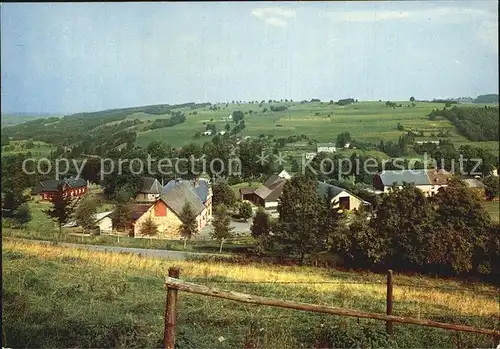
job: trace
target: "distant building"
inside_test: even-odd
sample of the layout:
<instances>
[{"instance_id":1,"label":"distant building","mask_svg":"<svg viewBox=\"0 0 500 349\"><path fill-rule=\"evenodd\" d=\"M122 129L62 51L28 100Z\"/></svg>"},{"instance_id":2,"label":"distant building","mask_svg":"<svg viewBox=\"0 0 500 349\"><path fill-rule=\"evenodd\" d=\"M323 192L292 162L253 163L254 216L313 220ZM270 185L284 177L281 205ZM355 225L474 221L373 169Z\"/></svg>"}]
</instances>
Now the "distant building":
<instances>
[{"instance_id":1,"label":"distant building","mask_svg":"<svg viewBox=\"0 0 500 349\"><path fill-rule=\"evenodd\" d=\"M273 175L266 180L261 186L255 189L251 188L240 188L240 197L244 200L250 201L256 205L261 206L267 209L272 208L276 208L278 205L278 200L282 193L286 181L290 179L291 175L284 170L277 175Z\"/></svg>"},{"instance_id":2,"label":"distant building","mask_svg":"<svg viewBox=\"0 0 500 349\"><path fill-rule=\"evenodd\" d=\"M291 176L287 171L283 170L278 174L278 177L286 179L286 180L291 179Z\"/></svg>"},{"instance_id":3,"label":"distant building","mask_svg":"<svg viewBox=\"0 0 500 349\"><path fill-rule=\"evenodd\" d=\"M221 131L220 130L219 135L223 135L227 133L226 131Z\"/></svg>"},{"instance_id":4,"label":"distant building","mask_svg":"<svg viewBox=\"0 0 500 349\"><path fill-rule=\"evenodd\" d=\"M212 131L210 130L206 130L208 131L204 131L203 134L203 135L208 136L212 135Z\"/></svg>"},{"instance_id":5,"label":"distant building","mask_svg":"<svg viewBox=\"0 0 500 349\"><path fill-rule=\"evenodd\" d=\"M363 206L369 206L370 203L356 196L343 188L322 182L318 181L317 184L317 193L321 198L325 198L329 189L333 196L331 201L333 205L332 208L340 207L341 209L349 211L354 211L358 209Z\"/></svg>"},{"instance_id":6,"label":"distant building","mask_svg":"<svg viewBox=\"0 0 500 349\"><path fill-rule=\"evenodd\" d=\"M88 189L88 185L87 181L81 178L67 178L69 179L55 180L48 180L38 183L32 190L31 195L40 195L41 199L45 201L53 201L57 195L58 188L59 184L63 186L64 194L70 197L81 197L86 193Z\"/></svg>"},{"instance_id":7,"label":"distant building","mask_svg":"<svg viewBox=\"0 0 500 349\"><path fill-rule=\"evenodd\" d=\"M410 170L392 170L384 171L374 176L373 183L374 188L384 192L389 192L395 183L400 188L404 182L413 184L418 188L423 191L426 196L430 196L435 195L438 191L440 189L448 186L448 183L452 176L451 173L444 170L426 169L414 169Z\"/></svg>"},{"instance_id":8,"label":"distant building","mask_svg":"<svg viewBox=\"0 0 500 349\"><path fill-rule=\"evenodd\" d=\"M160 183L156 178L150 177L141 177L141 184L134 201L141 202L153 202L158 199L162 189L162 185Z\"/></svg>"},{"instance_id":9,"label":"distant building","mask_svg":"<svg viewBox=\"0 0 500 349\"><path fill-rule=\"evenodd\" d=\"M484 198L485 196L485 184L478 179L474 178L468 178L466 179L462 179L462 180L467 186L470 190L476 193L479 197Z\"/></svg>"},{"instance_id":10,"label":"distant building","mask_svg":"<svg viewBox=\"0 0 500 349\"><path fill-rule=\"evenodd\" d=\"M313 152L308 152L310 153L305 153L305 159L308 160L312 159L316 157L317 153Z\"/></svg>"},{"instance_id":11,"label":"distant building","mask_svg":"<svg viewBox=\"0 0 500 349\"><path fill-rule=\"evenodd\" d=\"M325 152L326 153L331 153L336 152L336 147L334 143L318 143L317 146L317 153Z\"/></svg>"},{"instance_id":12,"label":"distant building","mask_svg":"<svg viewBox=\"0 0 500 349\"><path fill-rule=\"evenodd\" d=\"M111 215L113 211L108 211L106 212L98 213L94 215L94 219L100 233L111 233L113 229L112 228L112 222ZM69 228L78 227L78 225L75 221L71 221L62 226L65 228Z\"/></svg>"},{"instance_id":13,"label":"distant building","mask_svg":"<svg viewBox=\"0 0 500 349\"><path fill-rule=\"evenodd\" d=\"M415 144L420 144L418 145L425 144L434 144L439 145L440 143L440 141L438 140L426 140L424 141L415 141Z\"/></svg>"}]
</instances>

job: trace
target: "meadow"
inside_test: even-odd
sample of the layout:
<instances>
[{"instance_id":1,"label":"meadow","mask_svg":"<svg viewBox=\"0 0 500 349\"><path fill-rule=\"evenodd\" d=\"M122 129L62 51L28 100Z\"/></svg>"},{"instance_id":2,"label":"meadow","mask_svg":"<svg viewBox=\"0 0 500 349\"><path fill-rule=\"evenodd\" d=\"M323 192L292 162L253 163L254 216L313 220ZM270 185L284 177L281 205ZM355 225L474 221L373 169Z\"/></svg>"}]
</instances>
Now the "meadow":
<instances>
[{"instance_id":1,"label":"meadow","mask_svg":"<svg viewBox=\"0 0 500 349\"><path fill-rule=\"evenodd\" d=\"M386 107L384 102L360 102L346 106L317 102L311 102L302 104L298 102L265 103L261 107L254 103L221 105L221 110L210 110L206 108L196 109L196 115L188 108L175 109L184 112L187 117L185 122L173 127L138 132L137 143L146 147L151 141L161 139L175 146L182 146L188 143L193 142L201 144L211 138L207 136L194 139L195 132L205 131L205 123L209 123L212 118L218 130L223 130L227 122L233 127L234 123L223 119L235 111L252 112L245 115L245 128L239 135L257 137L262 134L271 135L277 138L303 134L319 142L335 142L337 134L344 132L349 132L353 138L359 141L367 141L375 143L390 140L396 141L405 131L396 129L399 122L405 129L421 130L438 129L448 130L452 136L447 137L458 146L468 144L493 150L499 150L498 142L473 142L458 133L452 123L445 118L439 117L435 121L428 120L428 114L434 109L442 109L444 105L440 103L417 102L415 107L407 106L410 102L396 102L404 106L395 108ZM153 115L141 113L135 113L128 116L127 119L138 119L142 121L149 121L169 115ZM262 113L264 108L270 109L270 105L285 105L289 108L284 111ZM421 139L438 139L430 134ZM138 130L142 125L137 125Z\"/></svg>"},{"instance_id":2,"label":"meadow","mask_svg":"<svg viewBox=\"0 0 500 349\"><path fill-rule=\"evenodd\" d=\"M42 246L3 238L3 320L7 347L160 347L163 333L163 318L166 294L163 279L170 266L181 266L181 279L223 289L271 297L383 313L385 309L385 275L306 267L288 266L272 266L259 263L236 265L219 260L177 261L146 259L136 255L93 252L55 246ZM379 321L341 317L236 303L219 299L203 297L180 292L178 301L177 348L310 348L316 344L332 347L492 347L492 339L485 336L447 331L408 325L394 325L394 336L390 338L385 334L385 324ZM394 314L490 328L498 326L498 291L489 285L396 274L394 278Z\"/></svg>"},{"instance_id":3,"label":"meadow","mask_svg":"<svg viewBox=\"0 0 500 349\"><path fill-rule=\"evenodd\" d=\"M1 156L15 155L18 154L31 152L32 157L47 157L55 148L54 146L48 143L40 141L33 141L33 148L26 148L28 141L25 140L21 141L10 141L8 145L2 146Z\"/></svg>"}]
</instances>

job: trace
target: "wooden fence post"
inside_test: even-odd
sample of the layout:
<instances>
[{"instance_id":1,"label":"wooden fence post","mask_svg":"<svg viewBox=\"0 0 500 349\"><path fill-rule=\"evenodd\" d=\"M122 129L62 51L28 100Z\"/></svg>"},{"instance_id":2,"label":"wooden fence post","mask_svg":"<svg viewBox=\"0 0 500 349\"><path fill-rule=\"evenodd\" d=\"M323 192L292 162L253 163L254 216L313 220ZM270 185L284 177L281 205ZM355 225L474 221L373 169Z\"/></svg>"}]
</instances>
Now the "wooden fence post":
<instances>
[{"instance_id":1,"label":"wooden fence post","mask_svg":"<svg viewBox=\"0 0 500 349\"><path fill-rule=\"evenodd\" d=\"M392 315L393 301L393 291L392 270L388 270L387 275L387 286L386 307L386 314L388 315ZM386 330L387 334L392 335L393 333L393 325L392 321L387 321L386 324Z\"/></svg>"},{"instance_id":2,"label":"wooden fence post","mask_svg":"<svg viewBox=\"0 0 500 349\"><path fill-rule=\"evenodd\" d=\"M165 313L164 318L164 332L163 349L174 349L175 345L175 338L176 316L177 290L178 289L167 287L167 292ZM180 274L180 268L176 267L171 267L168 271L169 278L170 277L178 279Z\"/></svg>"}]
</instances>

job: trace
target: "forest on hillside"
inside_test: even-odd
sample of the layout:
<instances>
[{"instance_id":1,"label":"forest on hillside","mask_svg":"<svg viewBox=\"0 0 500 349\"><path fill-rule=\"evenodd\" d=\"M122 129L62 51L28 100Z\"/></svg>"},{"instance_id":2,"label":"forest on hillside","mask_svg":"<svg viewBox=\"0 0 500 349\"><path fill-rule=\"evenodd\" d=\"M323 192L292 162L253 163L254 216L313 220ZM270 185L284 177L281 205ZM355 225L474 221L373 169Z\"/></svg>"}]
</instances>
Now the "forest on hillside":
<instances>
[{"instance_id":1,"label":"forest on hillside","mask_svg":"<svg viewBox=\"0 0 500 349\"><path fill-rule=\"evenodd\" d=\"M484 95L479 95L475 100L474 98L473 103L479 103L477 104L488 103L498 103L499 101L499 95L497 94L488 94Z\"/></svg>"},{"instance_id":2,"label":"forest on hillside","mask_svg":"<svg viewBox=\"0 0 500 349\"><path fill-rule=\"evenodd\" d=\"M469 139L475 141L499 141L499 107L493 107L486 106L483 108L473 108L457 107L455 106L450 109L445 108L441 110L433 110L429 115L430 120L435 120L437 116L442 116L446 118L454 124L459 132Z\"/></svg>"}]
</instances>

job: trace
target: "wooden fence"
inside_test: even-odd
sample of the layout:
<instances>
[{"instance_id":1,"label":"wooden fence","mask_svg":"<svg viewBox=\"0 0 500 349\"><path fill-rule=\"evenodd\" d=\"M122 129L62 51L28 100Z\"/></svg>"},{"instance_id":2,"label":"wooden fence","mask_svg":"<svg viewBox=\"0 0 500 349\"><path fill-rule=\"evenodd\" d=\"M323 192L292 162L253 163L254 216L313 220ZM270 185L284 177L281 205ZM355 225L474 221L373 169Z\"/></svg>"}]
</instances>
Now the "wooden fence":
<instances>
[{"instance_id":1,"label":"wooden fence","mask_svg":"<svg viewBox=\"0 0 500 349\"><path fill-rule=\"evenodd\" d=\"M396 316L392 315L393 290L392 275L392 269L387 272L387 278L386 314L369 313L351 309L324 306L292 301L274 299L235 292L228 292L180 280L180 268L176 267L170 267L165 283L167 288L164 329L164 335L163 348L170 349L174 349L175 343L176 313L176 308L178 291L184 291L190 293L226 299L240 302L314 312L336 315L381 320L386 322L386 330L389 335L393 334L393 322L445 329L446 330L475 333L493 336L496 343L500 338L500 331L498 330L479 328L463 325L445 323L429 320Z\"/></svg>"}]
</instances>

